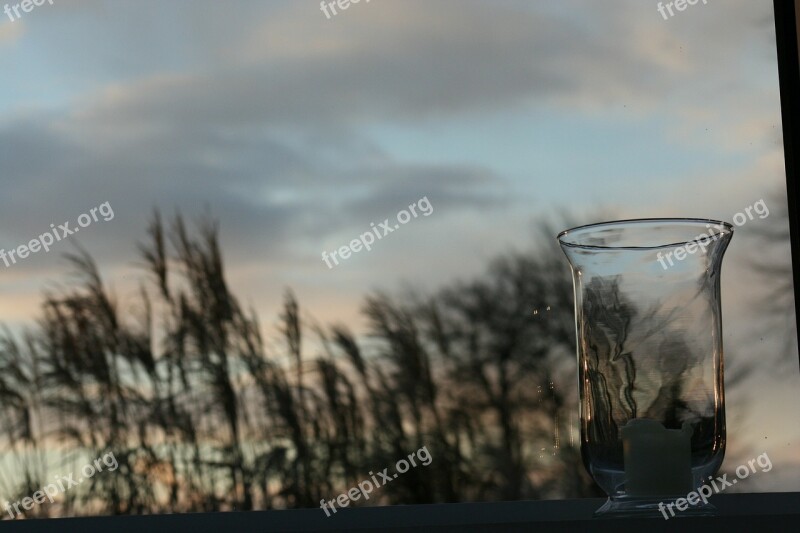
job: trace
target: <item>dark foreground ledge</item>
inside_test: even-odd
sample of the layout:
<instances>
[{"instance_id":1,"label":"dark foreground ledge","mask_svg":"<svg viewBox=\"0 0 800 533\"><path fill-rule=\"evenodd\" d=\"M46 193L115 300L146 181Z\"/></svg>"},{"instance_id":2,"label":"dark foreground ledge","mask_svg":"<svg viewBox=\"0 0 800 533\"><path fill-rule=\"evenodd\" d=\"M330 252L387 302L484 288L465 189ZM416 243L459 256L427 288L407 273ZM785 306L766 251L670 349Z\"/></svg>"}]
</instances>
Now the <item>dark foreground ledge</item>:
<instances>
[{"instance_id":1,"label":"dark foreground ledge","mask_svg":"<svg viewBox=\"0 0 800 533\"><path fill-rule=\"evenodd\" d=\"M711 518L637 519L592 520L591 515L604 501L600 499L418 505L345 509L328 518L321 509L143 516L76 518L0 522L0 531L35 533L53 532L100 533L189 533L208 532L221 533L293 531L438 531L461 532L552 531L643 531L650 533L661 531L745 531L772 532L797 531L800 524L800 493L761 493L757 494L723 494L711 498L712 503L720 510L720 516Z\"/></svg>"}]
</instances>

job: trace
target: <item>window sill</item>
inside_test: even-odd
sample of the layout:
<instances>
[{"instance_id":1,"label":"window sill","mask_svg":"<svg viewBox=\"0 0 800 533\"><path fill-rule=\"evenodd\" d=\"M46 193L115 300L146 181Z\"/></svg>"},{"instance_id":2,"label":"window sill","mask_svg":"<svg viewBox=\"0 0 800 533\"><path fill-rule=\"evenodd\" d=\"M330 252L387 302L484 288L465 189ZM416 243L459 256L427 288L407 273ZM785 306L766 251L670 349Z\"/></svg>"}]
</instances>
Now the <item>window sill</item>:
<instances>
[{"instance_id":1,"label":"window sill","mask_svg":"<svg viewBox=\"0 0 800 533\"><path fill-rule=\"evenodd\" d=\"M19 521L13 524L5 523L3 529L10 532L58 532L105 533L133 533L165 531L171 533L301 531L379 531L406 529L463 532L492 531L563 531L584 530L617 532L621 530L674 531L678 520L681 530L708 530L711 526L716 531L792 531L800 521L800 493L721 494L710 499L721 515L712 518L636 519L615 519L593 520L591 515L605 500L597 499L444 504L373 507L344 509L329 517L320 509L137 516L76 518Z\"/></svg>"}]
</instances>

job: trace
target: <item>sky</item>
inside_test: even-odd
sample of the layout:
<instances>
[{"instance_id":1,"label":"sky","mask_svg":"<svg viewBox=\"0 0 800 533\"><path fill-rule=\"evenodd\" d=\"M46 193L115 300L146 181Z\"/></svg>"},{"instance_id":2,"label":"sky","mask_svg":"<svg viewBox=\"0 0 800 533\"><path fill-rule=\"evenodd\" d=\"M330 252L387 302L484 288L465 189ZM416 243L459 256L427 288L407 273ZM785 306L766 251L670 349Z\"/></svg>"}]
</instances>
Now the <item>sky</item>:
<instances>
[{"instance_id":1,"label":"sky","mask_svg":"<svg viewBox=\"0 0 800 533\"><path fill-rule=\"evenodd\" d=\"M665 20L654 1L394 0L362 1L328 18L315 0L226 1L186 0L53 0L14 20L0 16L0 247L9 250L108 201L115 215L8 267L0 263L0 322L16 329L36 317L42 289L64 279L64 254L77 241L96 258L105 278L123 299L133 294L143 274L135 252L153 208L194 218L209 210L218 220L231 289L259 312L266 330L273 328L284 290L289 286L317 321L359 324L362 298L373 289L401 290L407 283L426 291L483 273L490 259L507 250L533 247L537 225L565 210L581 218L604 209L619 218L688 216L727 220L763 197L771 208L786 199L772 7L770 0L730 0L695 4ZM739 227L726 259L722 290L727 344L758 360L747 397L729 398L729 428L746 431L767 449L731 448L744 459L766 451L786 465L752 483L762 490L800 490L800 415L796 408L800 377L781 378L778 340L764 333L770 321L751 305L762 287L745 261L761 251L747 235L786 222L771 216ZM374 245L329 269L321 258L424 197L434 212L413 219ZM746 404L747 415L737 416L735 406ZM785 247L774 257L787 260Z\"/></svg>"}]
</instances>

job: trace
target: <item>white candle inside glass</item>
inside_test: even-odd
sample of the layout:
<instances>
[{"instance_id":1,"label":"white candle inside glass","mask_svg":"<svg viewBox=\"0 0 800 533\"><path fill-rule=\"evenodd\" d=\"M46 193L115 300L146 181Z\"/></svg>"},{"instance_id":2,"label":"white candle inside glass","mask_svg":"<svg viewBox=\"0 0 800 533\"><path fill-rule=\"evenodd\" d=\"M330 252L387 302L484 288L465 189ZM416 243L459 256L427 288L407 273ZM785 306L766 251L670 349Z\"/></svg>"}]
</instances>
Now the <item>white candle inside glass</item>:
<instances>
[{"instance_id":1,"label":"white candle inside glass","mask_svg":"<svg viewBox=\"0 0 800 533\"><path fill-rule=\"evenodd\" d=\"M682 429L667 429L657 420L637 418L629 421L622 429L626 494L630 496L671 496L684 495L693 490L693 482L691 468L691 438L693 430L689 423L684 423Z\"/></svg>"}]
</instances>

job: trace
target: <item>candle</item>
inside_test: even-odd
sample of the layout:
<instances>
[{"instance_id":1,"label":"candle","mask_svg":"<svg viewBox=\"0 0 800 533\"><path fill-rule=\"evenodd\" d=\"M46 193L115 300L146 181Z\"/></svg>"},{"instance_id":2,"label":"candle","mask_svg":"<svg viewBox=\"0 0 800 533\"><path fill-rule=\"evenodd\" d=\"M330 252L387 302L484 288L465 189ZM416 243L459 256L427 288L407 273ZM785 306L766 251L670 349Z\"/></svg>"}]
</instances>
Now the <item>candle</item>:
<instances>
[{"instance_id":1,"label":"candle","mask_svg":"<svg viewBox=\"0 0 800 533\"><path fill-rule=\"evenodd\" d=\"M684 422L681 429L666 429L659 421L643 418L631 419L622 429L626 495L632 496L671 496L683 495L693 490L693 481L691 467L691 437L694 430L688 422Z\"/></svg>"}]
</instances>

